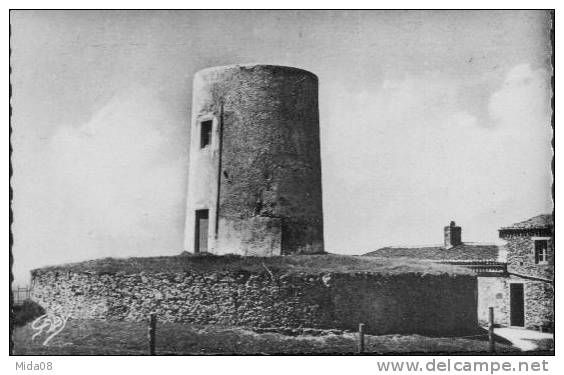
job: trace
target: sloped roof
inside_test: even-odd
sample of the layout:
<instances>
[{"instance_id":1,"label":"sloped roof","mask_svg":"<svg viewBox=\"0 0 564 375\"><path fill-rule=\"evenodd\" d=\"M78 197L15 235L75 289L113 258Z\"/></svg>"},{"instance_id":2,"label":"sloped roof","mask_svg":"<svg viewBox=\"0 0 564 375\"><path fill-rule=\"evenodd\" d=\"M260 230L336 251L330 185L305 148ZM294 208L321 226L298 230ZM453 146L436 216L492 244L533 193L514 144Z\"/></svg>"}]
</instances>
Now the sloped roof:
<instances>
[{"instance_id":1,"label":"sloped roof","mask_svg":"<svg viewBox=\"0 0 564 375\"><path fill-rule=\"evenodd\" d=\"M364 254L365 256L392 257L406 257L416 259L421 259L439 261L457 260L474 261L495 261L500 257L502 249L498 245L483 244L465 243L448 249L442 246L417 247L413 248L409 247L386 247Z\"/></svg>"},{"instance_id":2,"label":"sloped roof","mask_svg":"<svg viewBox=\"0 0 564 375\"><path fill-rule=\"evenodd\" d=\"M550 214L542 214L524 221L516 223L507 227L503 227L499 230L508 230L531 229L535 229L554 228L554 217Z\"/></svg>"}]
</instances>

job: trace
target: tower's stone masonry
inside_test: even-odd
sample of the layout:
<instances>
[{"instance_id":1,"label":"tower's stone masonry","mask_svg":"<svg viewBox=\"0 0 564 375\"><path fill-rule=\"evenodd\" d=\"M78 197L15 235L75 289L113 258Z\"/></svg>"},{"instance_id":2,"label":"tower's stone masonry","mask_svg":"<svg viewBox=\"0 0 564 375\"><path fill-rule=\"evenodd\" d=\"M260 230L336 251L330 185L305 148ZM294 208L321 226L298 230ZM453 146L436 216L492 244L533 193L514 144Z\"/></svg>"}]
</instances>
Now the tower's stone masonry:
<instances>
[{"instance_id":1,"label":"tower's stone masonry","mask_svg":"<svg viewBox=\"0 0 564 375\"><path fill-rule=\"evenodd\" d=\"M297 68L266 65L237 66L207 68L195 74L193 94L190 163L185 238L185 250L192 252L233 253L245 255L280 255L292 253L323 253L323 226L318 104L318 79L314 74ZM204 216L196 214L199 209Z\"/></svg>"}]
</instances>

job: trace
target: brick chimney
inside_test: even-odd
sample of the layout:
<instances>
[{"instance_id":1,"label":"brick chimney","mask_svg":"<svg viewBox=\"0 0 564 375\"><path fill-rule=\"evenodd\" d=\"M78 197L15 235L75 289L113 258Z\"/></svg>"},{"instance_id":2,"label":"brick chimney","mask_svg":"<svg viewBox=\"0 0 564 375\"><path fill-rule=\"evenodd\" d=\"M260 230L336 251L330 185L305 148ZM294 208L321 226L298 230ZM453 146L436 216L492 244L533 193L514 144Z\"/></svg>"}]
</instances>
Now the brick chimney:
<instances>
[{"instance_id":1,"label":"brick chimney","mask_svg":"<svg viewBox=\"0 0 564 375\"><path fill-rule=\"evenodd\" d=\"M457 226L455 222L451 221L449 226L444 227L444 240L445 248L449 249L455 246L462 244L461 237L461 227Z\"/></svg>"}]
</instances>

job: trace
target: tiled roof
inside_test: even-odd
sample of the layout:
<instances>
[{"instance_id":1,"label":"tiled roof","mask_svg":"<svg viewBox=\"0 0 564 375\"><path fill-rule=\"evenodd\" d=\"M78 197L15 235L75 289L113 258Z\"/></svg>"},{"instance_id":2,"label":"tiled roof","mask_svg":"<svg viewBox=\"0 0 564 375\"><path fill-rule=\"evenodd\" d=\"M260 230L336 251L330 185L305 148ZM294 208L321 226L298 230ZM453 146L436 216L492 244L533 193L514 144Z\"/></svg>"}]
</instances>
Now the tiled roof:
<instances>
[{"instance_id":1,"label":"tiled roof","mask_svg":"<svg viewBox=\"0 0 564 375\"><path fill-rule=\"evenodd\" d=\"M501 230L508 230L531 229L554 228L554 217L550 214L542 214L537 216L536 216L527 220L514 224L510 226L501 228Z\"/></svg>"},{"instance_id":2,"label":"tiled roof","mask_svg":"<svg viewBox=\"0 0 564 375\"><path fill-rule=\"evenodd\" d=\"M421 259L443 261L455 260L476 261L489 261L498 260L502 249L496 245L485 245L467 243L447 249L441 246L436 246L412 248L398 247L386 247L364 254L367 256L395 257L407 257L417 259Z\"/></svg>"}]
</instances>

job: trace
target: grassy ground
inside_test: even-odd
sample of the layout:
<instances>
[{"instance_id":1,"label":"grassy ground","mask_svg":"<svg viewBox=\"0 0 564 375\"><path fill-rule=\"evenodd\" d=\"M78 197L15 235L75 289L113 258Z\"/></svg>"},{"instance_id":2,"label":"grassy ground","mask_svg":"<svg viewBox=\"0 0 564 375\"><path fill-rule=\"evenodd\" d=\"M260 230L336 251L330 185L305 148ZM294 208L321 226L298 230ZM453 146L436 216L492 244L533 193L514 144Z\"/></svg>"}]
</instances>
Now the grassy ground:
<instances>
[{"instance_id":1,"label":"grassy ground","mask_svg":"<svg viewBox=\"0 0 564 375\"><path fill-rule=\"evenodd\" d=\"M398 274L407 273L430 274L456 274L473 275L472 271L465 268L425 261L406 258L386 258L351 256L331 254L307 255L293 255L273 257L246 257L234 255L216 256L210 254L200 255L192 255L187 253L176 256L115 258L107 258L43 268L31 272L39 273L47 271L74 272L88 272L97 274L122 272L126 274L130 274L143 272L150 273L202 272L217 271L251 272L257 274L269 272L276 274L304 273L314 275L329 272L349 273L354 272L366 272L378 274Z\"/></svg>"},{"instance_id":2,"label":"grassy ground","mask_svg":"<svg viewBox=\"0 0 564 375\"><path fill-rule=\"evenodd\" d=\"M240 327L201 326L170 323L160 323L157 328L157 338L156 351L158 355L219 354L338 354L355 353L357 349L356 334L352 333L337 334L333 333L291 336L274 333L260 333ZM69 320L65 328L49 342L48 346L41 345L45 335L39 337L32 341L33 330L29 324L15 329L13 336L15 355L145 355L147 351L147 325L142 323ZM487 342L484 338L436 337L427 337L416 335L391 335L377 336L365 335L366 352L375 353L462 353L469 354L487 351ZM506 344L498 344L497 348L501 353L515 350Z\"/></svg>"},{"instance_id":3,"label":"grassy ground","mask_svg":"<svg viewBox=\"0 0 564 375\"><path fill-rule=\"evenodd\" d=\"M37 318L45 313L45 310L38 304L30 300L25 300L22 304L14 305L11 311L11 323L17 327L23 326Z\"/></svg>"}]
</instances>

